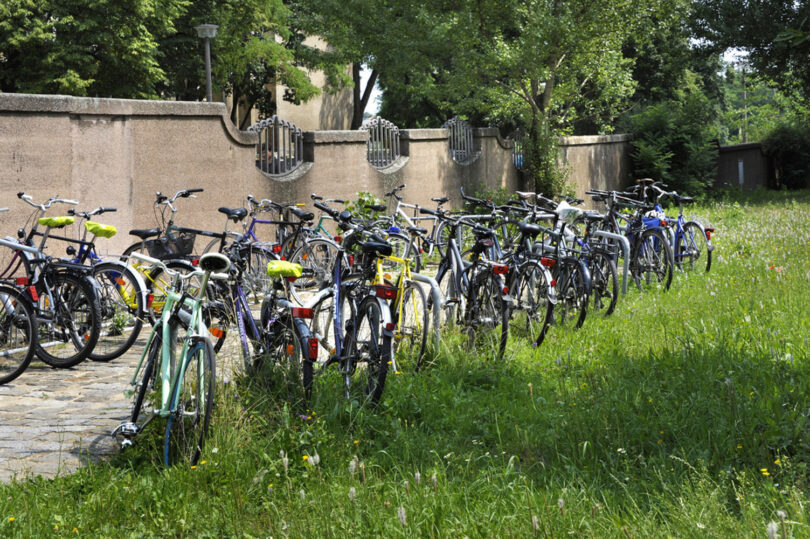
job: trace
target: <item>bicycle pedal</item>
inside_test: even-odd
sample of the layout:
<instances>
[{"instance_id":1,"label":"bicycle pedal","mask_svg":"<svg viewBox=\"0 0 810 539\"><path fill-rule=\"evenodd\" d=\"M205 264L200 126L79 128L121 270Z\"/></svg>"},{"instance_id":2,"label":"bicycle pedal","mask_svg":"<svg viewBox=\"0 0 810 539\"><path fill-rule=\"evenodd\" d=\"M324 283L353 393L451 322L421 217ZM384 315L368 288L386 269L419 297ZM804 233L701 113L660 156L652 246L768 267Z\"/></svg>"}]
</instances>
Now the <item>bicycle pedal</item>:
<instances>
[{"instance_id":1,"label":"bicycle pedal","mask_svg":"<svg viewBox=\"0 0 810 539\"><path fill-rule=\"evenodd\" d=\"M135 423L129 422L125 422L118 425L110 435L114 437L119 434L125 437L126 441L130 438L138 434L138 427Z\"/></svg>"}]
</instances>

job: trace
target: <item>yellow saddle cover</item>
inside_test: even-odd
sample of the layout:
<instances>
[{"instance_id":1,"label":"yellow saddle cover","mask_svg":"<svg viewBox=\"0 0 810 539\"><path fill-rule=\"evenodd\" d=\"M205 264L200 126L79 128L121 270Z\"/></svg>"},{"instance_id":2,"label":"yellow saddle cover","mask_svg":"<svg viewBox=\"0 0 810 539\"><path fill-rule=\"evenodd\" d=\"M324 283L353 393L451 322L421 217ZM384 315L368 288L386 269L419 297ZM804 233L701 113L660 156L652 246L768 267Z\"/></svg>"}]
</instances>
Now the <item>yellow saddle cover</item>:
<instances>
[{"instance_id":1,"label":"yellow saddle cover","mask_svg":"<svg viewBox=\"0 0 810 539\"><path fill-rule=\"evenodd\" d=\"M73 216L61 216L57 217L42 217L38 219L38 223L43 226L51 228L61 228L74 223L75 219Z\"/></svg>"},{"instance_id":2,"label":"yellow saddle cover","mask_svg":"<svg viewBox=\"0 0 810 539\"><path fill-rule=\"evenodd\" d=\"M85 222L85 227L87 231L99 237L107 238L111 238L117 234L117 228L111 225L106 225L99 223L91 221Z\"/></svg>"},{"instance_id":3,"label":"yellow saddle cover","mask_svg":"<svg viewBox=\"0 0 810 539\"><path fill-rule=\"evenodd\" d=\"M302 265L286 261L277 260L268 262L267 267L267 276L277 278L286 277L301 277L302 273Z\"/></svg>"}]
</instances>

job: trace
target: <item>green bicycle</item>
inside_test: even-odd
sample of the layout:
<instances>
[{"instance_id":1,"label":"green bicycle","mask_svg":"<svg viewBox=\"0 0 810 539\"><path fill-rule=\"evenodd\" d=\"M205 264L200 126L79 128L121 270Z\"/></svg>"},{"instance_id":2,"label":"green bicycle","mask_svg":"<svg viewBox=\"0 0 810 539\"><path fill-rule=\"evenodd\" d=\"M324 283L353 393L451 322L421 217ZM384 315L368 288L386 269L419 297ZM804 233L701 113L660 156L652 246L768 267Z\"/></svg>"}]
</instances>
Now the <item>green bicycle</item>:
<instances>
[{"instance_id":1,"label":"green bicycle","mask_svg":"<svg viewBox=\"0 0 810 539\"><path fill-rule=\"evenodd\" d=\"M135 437L156 418L166 419L163 447L163 463L168 466L180 462L194 466L199 459L212 414L215 382L215 352L204 321L204 300L202 291L206 290L209 278L226 280L230 262L223 254L211 253L201 256L197 271L185 274L168 268L163 262L139 253L132 253L129 258L159 268L172 278L172 288L167 291L166 300L160 319L153 328L130 383L133 387L131 394L133 406L129 421L122 423L111 433L115 437L120 437L122 449L131 446ZM201 281L189 282L191 292L181 290L183 283L201 277L202 285L196 286ZM181 337L181 329L186 331Z\"/></svg>"}]
</instances>

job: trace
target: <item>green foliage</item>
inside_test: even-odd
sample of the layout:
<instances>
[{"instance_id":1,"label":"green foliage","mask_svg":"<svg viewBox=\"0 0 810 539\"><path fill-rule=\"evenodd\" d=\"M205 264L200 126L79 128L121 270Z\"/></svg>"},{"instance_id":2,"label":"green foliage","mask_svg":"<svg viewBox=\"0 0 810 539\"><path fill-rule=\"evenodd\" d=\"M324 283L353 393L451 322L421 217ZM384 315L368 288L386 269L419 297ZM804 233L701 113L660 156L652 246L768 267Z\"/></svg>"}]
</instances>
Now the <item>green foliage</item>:
<instances>
[{"instance_id":1,"label":"green foliage","mask_svg":"<svg viewBox=\"0 0 810 539\"><path fill-rule=\"evenodd\" d=\"M806 122L793 122L782 124L773 129L769 135L763 140L763 152L772 158L777 172L777 187L784 187L790 189L803 189L810 186L810 128Z\"/></svg>"},{"instance_id":2,"label":"green foliage","mask_svg":"<svg viewBox=\"0 0 810 539\"><path fill-rule=\"evenodd\" d=\"M372 410L344 400L341 378L333 367L317 378L311 410L305 410L275 373L218 386L214 423L199 466L163 468L153 452L162 442L159 419L151 424L133 449L54 480L36 478L0 485L0 536L29 537L61 534L86 536L419 537L534 537L556 537L764 537L768 522L775 521L784 537L802 537L810 524L806 508L810 454L810 361L806 339L810 329L810 297L805 291L810 254L802 247L810 238L810 193L769 192L693 210L715 224L716 261L710 274L678 274L670 292L656 297L629 291L612 317L589 316L582 330L553 330L539 350L510 337L509 358L500 363L468 354L459 335L447 330L437 360L418 374L391 375L381 404ZM772 232L775 221L796 244L793 248ZM218 359L218 373L234 359L223 352Z\"/></svg>"},{"instance_id":3,"label":"green foliage","mask_svg":"<svg viewBox=\"0 0 810 539\"><path fill-rule=\"evenodd\" d=\"M696 85L694 75L690 75L692 84L678 92L674 98L645 108L640 112L629 116L626 127L634 135L632 155L636 177L647 177L663 181L673 189L697 196L702 195L713 183L716 172L717 142L724 134L724 128L718 121L718 105L707 97Z\"/></svg>"},{"instance_id":4,"label":"green foliage","mask_svg":"<svg viewBox=\"0 0 810 539\"><path fill-rule=\"evenodd\" d=\"M381 214L366 207L368 205L372 205L385 204L385 202L369 192L361 191L358 194L358 198L346 205L346 210L350 211L355 216L362 219L377 219Z\"/></svg>"}]
</instances>

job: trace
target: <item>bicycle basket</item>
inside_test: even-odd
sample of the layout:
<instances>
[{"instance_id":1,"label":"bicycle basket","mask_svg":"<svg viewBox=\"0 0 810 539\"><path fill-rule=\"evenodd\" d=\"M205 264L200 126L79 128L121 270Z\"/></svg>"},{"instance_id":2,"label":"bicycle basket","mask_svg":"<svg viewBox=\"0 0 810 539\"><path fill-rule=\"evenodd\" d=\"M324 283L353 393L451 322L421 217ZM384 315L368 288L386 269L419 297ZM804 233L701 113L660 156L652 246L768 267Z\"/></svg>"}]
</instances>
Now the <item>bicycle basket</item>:
<instances>
[{"instance_id":1,"label":"bicycle basket","mask_svg":"<svg viewBox=\"0 0 810 539\"><path fill-rule=\"evenodd\" d=\"M149 256L162 260L183 257L190 255L193 251L196 238L196 234L184 232L170 237L163 237L145 241Z\"/></svg>"}]
</instances>

